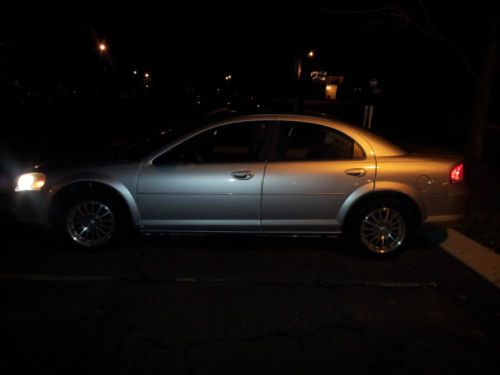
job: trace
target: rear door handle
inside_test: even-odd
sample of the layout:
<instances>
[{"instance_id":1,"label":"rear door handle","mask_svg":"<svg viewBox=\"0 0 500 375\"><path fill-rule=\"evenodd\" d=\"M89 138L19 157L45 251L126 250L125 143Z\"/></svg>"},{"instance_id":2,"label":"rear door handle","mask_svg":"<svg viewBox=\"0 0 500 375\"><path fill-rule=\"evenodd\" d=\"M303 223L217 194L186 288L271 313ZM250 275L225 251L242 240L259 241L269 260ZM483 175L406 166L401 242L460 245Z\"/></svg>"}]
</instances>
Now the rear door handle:
<instances>
[{"instance_id":1,"label":"rear door handle","mask_svg":"<svg viewBox=\"0 0 500 375\"><path fill-rule=\"evenodd\" d=\"M239 171L235 171L231 173L232 177L233 177L236 179L242 180L246 180L251 179L254 175L254 173L252 171L248 170L241 170Z\"/></svg>"},{"instance_id":2,"label":"rear door handle","mask_svg":"<svg viewBox=\"0 0 500 375\"><path fill-rule=\"evenodd\" d=\"M366 175L366 170L363 168L352 168L354 169L349 169L345 170L345 173L348 175L356 177L361 177Z\"/></svg>"}]
</instances>

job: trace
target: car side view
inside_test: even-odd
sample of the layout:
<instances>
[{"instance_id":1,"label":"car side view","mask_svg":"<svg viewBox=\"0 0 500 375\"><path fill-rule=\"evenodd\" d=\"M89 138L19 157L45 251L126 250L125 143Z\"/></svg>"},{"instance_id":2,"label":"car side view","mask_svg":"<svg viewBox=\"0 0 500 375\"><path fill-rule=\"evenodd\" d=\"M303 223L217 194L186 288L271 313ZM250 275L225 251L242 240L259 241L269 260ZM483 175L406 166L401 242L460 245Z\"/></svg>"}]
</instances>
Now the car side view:
<instances>
[{"instance_id":1,"label":"car side view","mask_svg":"<svg viewBox=\"0 0 500 375\"><path fill-rule=\"evenodd\" d=\"M81 165L39 166L19 176L16 182L15 210L19 220L52 227L71 242L89 248L106 245L133 227L144 233L160 232L173 233L239 233L301 235L346 235L359 247L371 254L381 256L393 254L402 249L419 226L425 223L445 225L454 223L462 217L467 191L464 181L463 163L460 156L412 154L380 137L359 127L321 117L271 114L239 116L209 124L188 134L167 139L139 150L132 148L134 156L119 160Z\"/></svg>"}]
</instances>

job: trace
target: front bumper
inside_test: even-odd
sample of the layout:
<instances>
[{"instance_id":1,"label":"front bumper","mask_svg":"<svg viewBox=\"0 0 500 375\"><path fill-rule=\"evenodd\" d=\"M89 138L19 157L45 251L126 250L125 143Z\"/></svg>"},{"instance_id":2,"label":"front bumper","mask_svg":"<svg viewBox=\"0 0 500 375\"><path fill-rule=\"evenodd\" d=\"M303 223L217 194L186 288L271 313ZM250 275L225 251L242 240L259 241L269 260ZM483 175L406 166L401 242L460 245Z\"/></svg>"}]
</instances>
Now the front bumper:
<instances>
[{"instance_id":1,"label":"front bumper","mask_svg":"<svg viewBox=\"0 0 500 375\"><path fill-rule=\"evenodd\" d=\"M15 217L19 222L48 226L49 224L48 205L46 201L46 194L42 191L24 191L22 192L17 192L13 194L12 205L12 210Z\"/></svg>"},{"instance_id":2,"label":"front bumper","mask_svg":"<svg viewBox=\"0 0 500 375\"><path fill-rule=\"evenodd\" d=\"M13 199L12 194L2 193L0 193L0 219L3 220L9 220L13 218Z\"/></svg>"}]
</instances>

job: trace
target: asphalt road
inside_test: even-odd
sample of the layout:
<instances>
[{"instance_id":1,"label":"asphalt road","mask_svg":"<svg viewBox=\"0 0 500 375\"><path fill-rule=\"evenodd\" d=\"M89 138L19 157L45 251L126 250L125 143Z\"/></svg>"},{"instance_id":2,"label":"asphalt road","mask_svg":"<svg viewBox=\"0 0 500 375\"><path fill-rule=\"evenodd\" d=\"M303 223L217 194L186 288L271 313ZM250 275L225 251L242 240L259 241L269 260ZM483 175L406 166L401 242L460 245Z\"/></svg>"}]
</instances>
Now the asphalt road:
<instances>
[{"instance_id":1,"label":"asphalt road","mask_svg":"<svg viewBox=\"0 0 500 375\"><path fill-rule=\"evenodd\" d=\"M500 353L500 293L438 248L432 248L421 235L414 246L396 260L374 261L356 255L341 240L312 238L203 237L135 238L106 253L68 251L47 238L41 230L4 224L3 243L0 254L0 330L1 334L0 369L14 368L16 373L151 374L262 374L403 373L407 374L468 373L498 373Z\"/></svg>"}]
</instances>

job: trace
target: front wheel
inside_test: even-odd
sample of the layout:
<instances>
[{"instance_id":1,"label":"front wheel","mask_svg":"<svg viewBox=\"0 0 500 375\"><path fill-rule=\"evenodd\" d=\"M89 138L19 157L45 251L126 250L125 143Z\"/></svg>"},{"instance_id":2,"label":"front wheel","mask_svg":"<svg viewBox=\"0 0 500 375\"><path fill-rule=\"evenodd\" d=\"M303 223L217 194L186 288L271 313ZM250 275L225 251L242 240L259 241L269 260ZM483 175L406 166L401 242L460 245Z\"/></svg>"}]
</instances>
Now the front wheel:
<instances>
[{"instance_id":1,"label":"front wheel","mask_svg":"<svg viewBox=\"0 0 500 375\"><path fill-rule=\"evenodd\" d=\"M93 194L88 195L83 194L78 197L67 202L58 222L58 230L63 236L73 244L87 248L98 248L109 244L117 239L123 231L123 213L119 204L105 195Z\"/></svg>"},{"instance_id":2,"label":"front wheel","mask_svg":"<svg viewBox=\"0 0 500 375\"><path fill-rule=\"evenodd\" d=\"M349 233L351 238L357 245L360 249L373 256L381 258L395 255L405 248L414 232L414 220L409 209L405 205L394 199L378 199L360 207L354 214L349 223Z\"/></svg>"}]
</instances>

